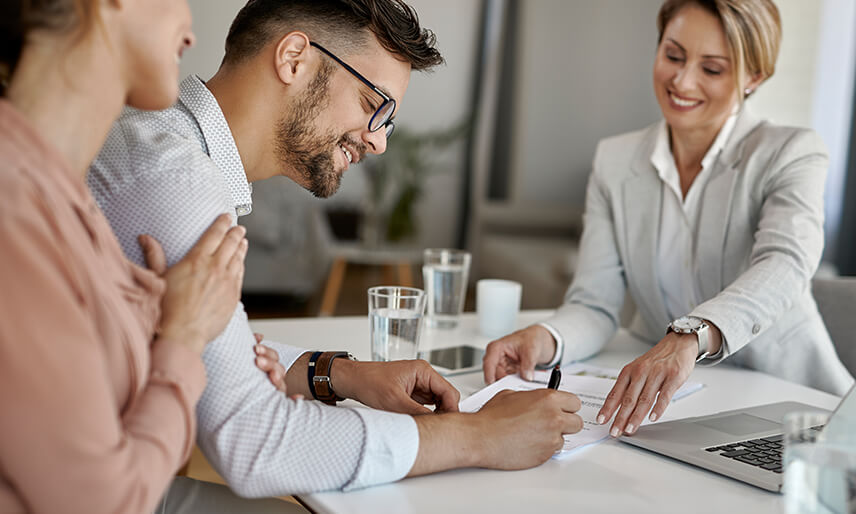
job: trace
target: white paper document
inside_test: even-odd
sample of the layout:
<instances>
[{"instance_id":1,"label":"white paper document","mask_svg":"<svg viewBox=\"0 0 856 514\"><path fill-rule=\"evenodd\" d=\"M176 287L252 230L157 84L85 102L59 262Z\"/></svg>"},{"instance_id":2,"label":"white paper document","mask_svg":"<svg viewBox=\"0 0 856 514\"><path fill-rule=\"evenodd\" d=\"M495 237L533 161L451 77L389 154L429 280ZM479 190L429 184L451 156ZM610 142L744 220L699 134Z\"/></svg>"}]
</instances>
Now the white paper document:
<instances>
[{"instance_id":1,"label":"white paper document","mask_svg":"<svg viewBox=\"0 0 856 514\"><path fill-rule=\"evenodd\" d=\"M619 373L617 369L604 368L580 363L573 363L562 368L562 379L558 389L576 394L581 399L581 408L578 413L584 421L584 426L579 433L565 436L565 443L563 449L555 454L553 458L561 458L582 447L605 440L609 435L609 423L602 425L596 423L596 417L615 381ZM545 388L550 376L550 371L536 371L533 382L524 380L517 375L507 376L477 392L460 403L459 407L462 412L476 412L500 391L505 390L524 391ZM673 402L697 391L703 387L702 383L686 382L673 396ZM643 425L650 424L646 416Z\"/></svg>"}]
</instances>

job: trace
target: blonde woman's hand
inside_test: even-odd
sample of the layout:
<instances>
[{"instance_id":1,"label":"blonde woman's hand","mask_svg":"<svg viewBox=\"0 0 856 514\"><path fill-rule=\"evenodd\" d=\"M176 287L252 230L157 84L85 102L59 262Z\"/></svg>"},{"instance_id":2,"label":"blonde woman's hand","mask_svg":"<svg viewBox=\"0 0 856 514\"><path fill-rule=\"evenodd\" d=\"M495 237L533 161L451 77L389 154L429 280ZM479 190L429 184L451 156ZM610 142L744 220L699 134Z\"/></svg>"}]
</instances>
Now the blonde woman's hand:
<instances>
[{"instance_id":1,"label":"blonde woman's hand","mask_svg":"<svg viewBox=\"0 0 856 514\"><path fill-rule=\"evenodd\" d=\"M231 227L230 215L224 214L217 218L183 259L168 269L162 247L153 237L142 234L139 238L148 266L166 280L167 287L161 303L160 336L183 344L200 353L206 344L220 334L230 319L239 300L248 244L244 237L246 230L240 226Z\"/></svg>"},{"instance_id":2,"label":"blonde woman's hand","mask_svg":"<svg viewBox=\"0 0 856 514\"><path fill-rule=\"evenodd\" d=\"M483 358L483 370L485 382L489 384L507 375L518 373L524 380L532 380L533 375L536 364L550 362L556 350L556 343L549 331L541 325L533 325L514 332L490 343Z\"/></svg>"}]
</instances>

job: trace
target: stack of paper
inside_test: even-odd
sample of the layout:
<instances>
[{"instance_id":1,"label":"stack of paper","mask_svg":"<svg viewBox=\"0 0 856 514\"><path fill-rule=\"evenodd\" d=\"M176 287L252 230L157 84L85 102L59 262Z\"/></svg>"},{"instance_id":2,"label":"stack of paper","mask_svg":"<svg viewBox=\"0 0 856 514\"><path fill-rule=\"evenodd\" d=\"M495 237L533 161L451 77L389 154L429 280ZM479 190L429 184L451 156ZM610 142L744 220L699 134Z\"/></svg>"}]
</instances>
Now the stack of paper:
<instances>
[{"instance_id":1,"label":"stack of paper","mask_svg":"<svg viewBox=\"0 0 856 514\"><path fill-rule=\"evenodd\" d=\"M560 458L579 448L605 440L609 435L609 423L602 425L596 423L596 416L603 405L607 395L612 388L620 370L593 366L580 363L572 363L562 369L562 379L558 389L576 394L580 398L582 406L578 413L584 421L584 427L579 433L565 436L565 447L553 457ZM507 376L476 393L461 402L459 407L462 412L476 412L500 391L505 390L523 391L544 388L549 378L550 371L536 371L532 382L521 379L518 375ZM703 387L702 383L686 382L675 394L672 399L673 402L697 391ZM650 423L646 417L643 426Z\"/></svg>"}]
</instances>

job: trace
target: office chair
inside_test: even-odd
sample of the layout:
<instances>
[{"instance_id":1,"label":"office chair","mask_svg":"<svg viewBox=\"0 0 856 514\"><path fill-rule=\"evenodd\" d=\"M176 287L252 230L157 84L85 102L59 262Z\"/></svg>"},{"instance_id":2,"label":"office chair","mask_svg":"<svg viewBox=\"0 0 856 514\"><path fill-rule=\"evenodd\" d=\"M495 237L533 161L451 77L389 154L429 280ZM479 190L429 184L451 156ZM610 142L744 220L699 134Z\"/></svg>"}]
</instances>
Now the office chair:
<instances>
[{"instance_id":1,"label":"office chair","mask_svg":"<svg viewBox=\"0 0 856 514\"><path fill-rule=\"evenodd\" d=\"M838 277L830 279L813 279L812 284L812 291L822 317L841 361L852 375L856 376L856 316L853 311L856 304L856 277Z\"/></svg>"}]
</instances>

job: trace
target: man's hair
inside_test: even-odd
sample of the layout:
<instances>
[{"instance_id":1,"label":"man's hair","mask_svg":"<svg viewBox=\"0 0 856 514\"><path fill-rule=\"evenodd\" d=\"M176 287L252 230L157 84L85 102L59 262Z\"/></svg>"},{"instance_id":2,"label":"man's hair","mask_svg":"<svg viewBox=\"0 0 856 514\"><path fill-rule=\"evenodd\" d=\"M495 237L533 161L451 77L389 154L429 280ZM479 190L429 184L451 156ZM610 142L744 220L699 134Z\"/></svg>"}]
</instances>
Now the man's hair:
<instances>
[{"instance_id":1,"label":"man's hair","mask_svg":"<svg viewBox=\"0 0 856 514\"><path fill-rule=\"evenodd\" d=\"M400 0L249 0L232 23L226 40L224 64L236 64L254 56L266 45L292 31L298 30L304 32L313 40L335 53L352 55L365 47L369 37L373 34L382 47L404 62L408 62L414 70L427 70L444 62L440 52L435 48L436 38L432 31L420 27L418 17L414 9Z\"/></svg>"}]
</instances>

